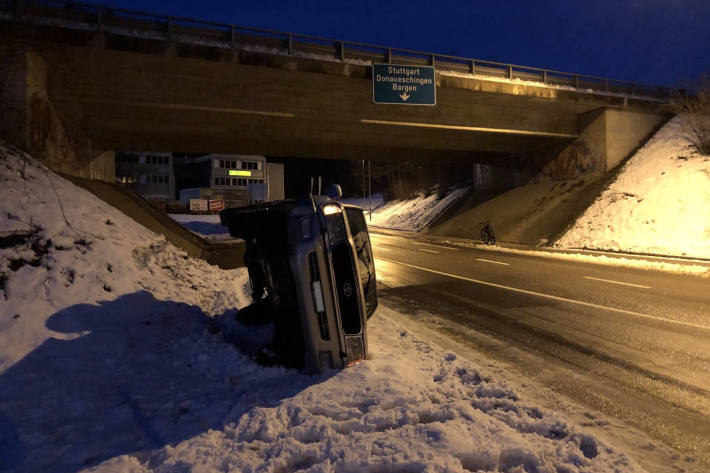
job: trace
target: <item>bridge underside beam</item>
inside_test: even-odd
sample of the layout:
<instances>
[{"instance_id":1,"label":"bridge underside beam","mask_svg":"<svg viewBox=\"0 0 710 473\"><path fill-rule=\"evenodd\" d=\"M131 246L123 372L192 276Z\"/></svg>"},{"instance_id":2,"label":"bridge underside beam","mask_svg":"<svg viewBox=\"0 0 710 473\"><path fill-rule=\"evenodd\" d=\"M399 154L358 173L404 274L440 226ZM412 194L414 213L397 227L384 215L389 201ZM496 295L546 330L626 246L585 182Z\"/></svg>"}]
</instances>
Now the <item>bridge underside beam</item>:
<instances>
[{"instance_id":1,"label":"bridge underside beam","mask_svg":"<svg viewBox=\"0 0 710 473\"><path fill-rule=\"evenodd\" d=\"M342 121L232 114L216 111L185 112L160 108L91 104L54 100L59 109L79 122L82 129L105 147L113 149L138 149L147 151L216 152L226 153L234 152L280 156L363 159L376 156L380 159L416 159L439 158L460 159L473 154L510 155L558 150L571 141L572 137L509 134L498 131L494 132L400 126L377 123L364 123L358 120Z\"/></svg>"},{"instance_id":2,"label":"bridge underside beam","mask_svg":"<svg viewBox=\"0 0 710 473\"><path fill-rule=\"evenodd\" d=\"M52 66L51 100L105 146L114 149L135 149L195 152L236 152L275 155L363 159L362 153L405 160L408 155L458 157L475 152L521 154L558 147L574 140L578 133L577 114L590 106L533 97L495 94L461 89L440 88L436 107L372 104L372 82L366 78L340 76L216 62L79 47L58 46L44 52Z\"/></svg>"},{"instance_id":3,"label":"bridge underside beam","mask_svg":"<svg viewBox=\"0 0 710 473\"><path fill-rule=\"evenodd\" d=\"M609 170L661 117L646 103L633 110L608 107L620 98L536 87L511 83L494 83L491 89L478 79L437 75L437 106L377 105L372 102L372 83L366 66L251 52L233 53L229 58L206 60L137 48L142 43L138 40L131 51L110 49L111 41L100 41L89 47L84 39L73 44L48 42L36 38L32 45L37 50L34 72L26 76L41 99L40 114L25 101L25 140L38 156L57 162L57 169L78 168L83 176L97 154L106 149L238 153L320 158L464 161L502 165L523 155L529 162L553 162L561 153L566 168ZM74 157L61 158L62 150L73 139ZM43 135L30 143L29 131ZM51 116L53 127L46 127L46 116ZM71 136L71 140L56 140L53 136ZM632 131L614 134L615 127Z\"/></svg>"}]
</instances>

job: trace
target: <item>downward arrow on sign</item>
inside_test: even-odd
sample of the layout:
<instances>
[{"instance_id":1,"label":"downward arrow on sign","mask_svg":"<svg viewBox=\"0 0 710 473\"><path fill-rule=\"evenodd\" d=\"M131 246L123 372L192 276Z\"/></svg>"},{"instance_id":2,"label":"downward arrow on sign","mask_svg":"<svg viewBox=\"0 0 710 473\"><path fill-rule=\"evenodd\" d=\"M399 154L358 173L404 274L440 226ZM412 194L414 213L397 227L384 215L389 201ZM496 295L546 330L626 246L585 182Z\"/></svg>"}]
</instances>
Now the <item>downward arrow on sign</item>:
<instances>
[{"instance_id":1,"label":"downward arrow on sign","mask_svg":"<svg viewBox=\"0 0 710 473\"><path fill-rule=\"evenodd\" d=\"M406 102L411 96L406 93L399 95L400 96L402 100Z\"/></svg>"}]
</instances>

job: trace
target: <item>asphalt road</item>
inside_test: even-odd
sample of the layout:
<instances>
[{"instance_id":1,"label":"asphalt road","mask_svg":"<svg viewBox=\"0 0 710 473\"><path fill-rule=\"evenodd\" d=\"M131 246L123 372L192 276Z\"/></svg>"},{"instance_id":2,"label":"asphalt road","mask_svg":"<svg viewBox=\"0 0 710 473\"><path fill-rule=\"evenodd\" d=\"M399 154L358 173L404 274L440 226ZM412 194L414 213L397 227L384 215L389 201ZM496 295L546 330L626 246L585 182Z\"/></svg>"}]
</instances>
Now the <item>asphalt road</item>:
<instances>
[{"instance_id":1,"label":"asphalt road","mask_svg":"<svg viewBox=\"0 0 710 473\"><path fill-rule=\"evenodd\" d=\"M381 303L429 324L435 329L492 357L507 362L525 376L531 376L557 391L583 404L619 418L695 459L696 466L710 465L710 279L562 260L429 243L409 238L372 234Z\"/></svg>"}]
</instances>

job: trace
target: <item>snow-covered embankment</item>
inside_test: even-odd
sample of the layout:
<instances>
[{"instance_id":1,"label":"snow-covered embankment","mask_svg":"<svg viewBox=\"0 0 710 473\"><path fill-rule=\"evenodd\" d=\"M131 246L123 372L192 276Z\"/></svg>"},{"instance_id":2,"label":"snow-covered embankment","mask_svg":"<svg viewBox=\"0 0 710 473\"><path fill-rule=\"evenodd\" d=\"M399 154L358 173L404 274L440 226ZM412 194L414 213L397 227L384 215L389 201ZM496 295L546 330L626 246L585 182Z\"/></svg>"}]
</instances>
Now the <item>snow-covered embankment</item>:
<instances>
[{"instance_id":1,"label":"snow-covered embankment","mask_svg":"<svg viewBox=\"0 0 710 473\"><path fill-rule=\"evenodd\" d=\"M224 271L189 256L96 198L54 174L25 155L0 146L0 217L2 289L0 293L0 470L13 472L44 471L162 472L267 471L355 472L364 470L435 472L495 471L552 473L642 471L626 455L555 413L525 400L525 396L453 353L441 349L401 325L384 307L369 324L372 359L352 368L316 376L256 365L247 353L269 333L232 324L234 308L247 304L248 283L244 269ZM227 343L217 329L228 324L234 345Z\"/></svg>"},{"instance_id":2,"label":"snow-covered embankment","mask_svg":"<svg viewBox=\"0 0 710 473\"><path fill-rule=\"evenodd\" d=\"M692 150L683 135L681 117L676 117L668 123L641 149L627 162L617 178L556 243L559 247L595 249L674 256L710 258L710 156L699 155Z\"/></svg>"},{"instance_id":3,"label":"snow-covered embankment","mask_svg":"<svg viewBox=\"0 0 710 473\"><path fill-rule=\"evenodd\" d=\"M395 200L383 203L381 193L373 196L373 209L371 218L368 217L368 224L372 226L405 231L418 232L426 227L443 212L469 191L469 186L449 191L443 198L439 198L435 192L429 195L420 194L416 197L409 199ZM369 203L368 199L345 199L345 203L351 203L368 209Z\"/></svg>"}]
</instances>

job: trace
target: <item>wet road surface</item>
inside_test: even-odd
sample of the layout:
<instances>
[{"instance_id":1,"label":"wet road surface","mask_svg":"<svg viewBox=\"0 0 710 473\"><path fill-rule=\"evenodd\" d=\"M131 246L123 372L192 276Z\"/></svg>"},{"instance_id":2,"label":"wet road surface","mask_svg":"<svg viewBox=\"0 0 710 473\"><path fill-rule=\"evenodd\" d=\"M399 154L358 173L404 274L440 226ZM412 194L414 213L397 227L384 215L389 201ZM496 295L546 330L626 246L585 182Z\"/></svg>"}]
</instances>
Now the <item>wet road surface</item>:
<instances>
[{"instance_id":1,"label":"wet road surface","mask_svg":"<svg viewBox=\"0 0 710 473\"><path fill-rule=\"evenodd\" d=\"M704 464L710 465L710 280L704 278L458 247L372 233L381 303L417 318L450 337L492 357L507 362L516 369L582 404L614 416L646 432L682 453L692 455L701 471Z\"/></svg>"}]
</instances>

